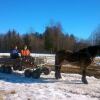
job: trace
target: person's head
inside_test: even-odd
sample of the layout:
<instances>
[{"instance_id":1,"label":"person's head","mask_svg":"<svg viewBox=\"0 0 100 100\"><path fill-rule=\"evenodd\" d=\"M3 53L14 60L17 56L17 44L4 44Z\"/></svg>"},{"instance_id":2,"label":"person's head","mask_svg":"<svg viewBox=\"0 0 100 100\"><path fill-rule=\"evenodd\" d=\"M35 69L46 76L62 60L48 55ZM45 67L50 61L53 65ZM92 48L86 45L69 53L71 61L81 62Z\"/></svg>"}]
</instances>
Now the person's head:
<instances>
[{"instance_id":1,"label":"person's head","mask_svg":"<svg viewBox=\"0 0 100 100\"><path fill-rule=\"evenodd\" d=\"M19 47L16 46L13 48L17 49Z\"/></svg>"},{"instance_id":2,"label":"person's head","mask_svg":"<svg viewBox=\"0 0 100 100\"><path fill-rule=\"evenodd\" d=\"M24 47L25 51L27 48L26 44Z\"/></svg>"}]
</instances>

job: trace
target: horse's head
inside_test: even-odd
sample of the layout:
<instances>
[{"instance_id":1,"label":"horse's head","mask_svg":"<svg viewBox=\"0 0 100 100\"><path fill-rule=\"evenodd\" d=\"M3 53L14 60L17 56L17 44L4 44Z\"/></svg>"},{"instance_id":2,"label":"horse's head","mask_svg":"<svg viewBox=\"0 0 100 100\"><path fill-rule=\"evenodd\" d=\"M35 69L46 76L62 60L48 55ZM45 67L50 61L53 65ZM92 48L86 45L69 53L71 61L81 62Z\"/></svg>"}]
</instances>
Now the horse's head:
<instances>
[{"instance_id":1,"label":"horse's head","mask_svg":"<svg viewBox=\"0 0 100 100\"><path fill-rule=\"evenodd\" d=\"M92 59L93 58L97 56L100 56L100 45L93 45L95 46L90 46L79 51L84 52L85 52L89 54L89 57L90 55Z\"/></svg>"}]
</instances>

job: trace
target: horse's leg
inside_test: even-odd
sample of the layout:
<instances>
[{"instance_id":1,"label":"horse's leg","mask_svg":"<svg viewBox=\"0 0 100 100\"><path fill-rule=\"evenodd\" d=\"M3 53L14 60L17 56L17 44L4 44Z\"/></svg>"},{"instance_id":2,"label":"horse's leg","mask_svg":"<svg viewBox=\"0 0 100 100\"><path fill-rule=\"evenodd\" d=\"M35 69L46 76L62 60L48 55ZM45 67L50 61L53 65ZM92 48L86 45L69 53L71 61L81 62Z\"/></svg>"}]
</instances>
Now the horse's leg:
<instances>
[{"instance_id":1,"label":"horse's leg","mask_svg":"<svg viewBox=\"0 0 100 100\"><path fill-rule=\"evenodd\" d=\"M61 65L55 65L55 78L57 79L61 78L61 74L60 69L61 71Z\"/></svg>"},{"instance_id":2,"label":"horse's leg","mask_svg":"<svg viewBox=\"0 0 100 100\"><path fill-rule=\"evenodd\" d=\"M61 78L61 72L60 74L61 66L61 59L60 61L59 57L56 56L55 61L55 78L57 79Z\"/></svg>"},{"instance_id":3,"label":"horse's leg","mask_svg":"<svg viewBox=\"0 0 100 100\"><path fill-rule=\"evenodd\" d=\"M66 52L62 53L57 53L55 57L55 78L57 79L61 78L61 66L64 59L65 53Z\"/></svg>"},{"instance_id":4,"label":"horse's leg","mask_svg":"<svg viewBox=\"0 0 100 100\"><path fill-rule=\"evenodd\" d=\"M84 84L88 84L88 82L86 78L86 68L88 67L82 66L81 65L82 69L81 67L82 73L82 81Z\"/></svg>"}]
</instances>

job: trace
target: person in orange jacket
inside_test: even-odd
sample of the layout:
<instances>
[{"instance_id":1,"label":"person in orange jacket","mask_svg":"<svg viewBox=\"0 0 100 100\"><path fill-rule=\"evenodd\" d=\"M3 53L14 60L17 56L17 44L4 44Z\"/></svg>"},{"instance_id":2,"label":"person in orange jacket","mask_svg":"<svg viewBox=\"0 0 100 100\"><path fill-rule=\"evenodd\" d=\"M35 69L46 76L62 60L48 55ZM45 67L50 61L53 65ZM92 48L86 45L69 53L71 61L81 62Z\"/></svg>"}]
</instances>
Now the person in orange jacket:
<instances>
[{"instance_id":1,"label":"person in orange jacket","mask_svg":"<svg viewBox=\"0 0 100 100\"><path fill-rule=\"evenodd\" d=\"M21 50L21 55L22 57L26 57L30 56L30 52L28 48L27 50L27 46L25 44L24 50Z\"/></svg>"}]
</instances>

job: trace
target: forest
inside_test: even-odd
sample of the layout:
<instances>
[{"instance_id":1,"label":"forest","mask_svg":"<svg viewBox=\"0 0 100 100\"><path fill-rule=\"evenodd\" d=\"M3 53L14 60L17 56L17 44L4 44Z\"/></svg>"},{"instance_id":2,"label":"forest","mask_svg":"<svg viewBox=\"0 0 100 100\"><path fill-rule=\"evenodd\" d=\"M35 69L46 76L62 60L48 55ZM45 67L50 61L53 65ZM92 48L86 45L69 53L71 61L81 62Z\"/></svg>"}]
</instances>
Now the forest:
<instances>
[{"instance_id":1,"label":"forest","mask_svg":"<svg viewBox=\"0 0 100 100\"><path fill-rule=\"evenodd\" d=\"M76 51L83 48L88 46L91 45L95 45L100 44L100 27L96 28L94 32L92 32L89 38L85 40L84 39L80 39L75 36L72 34L68 33L64 33L62 30L61 26L57 24L53 25L49 25L45 27L45 31L43 33L35 32L28 32L24 34L22 34L18 32L14 29L10 30L7 31L9 32L4 33L0 33L0 52L8 52L16 45L17 45L19 50L23 49L24 45L27 45L31 52L36 53L54 53L59 50L63 49L67 50Z\"/></svg>"}]
</instances>

